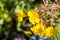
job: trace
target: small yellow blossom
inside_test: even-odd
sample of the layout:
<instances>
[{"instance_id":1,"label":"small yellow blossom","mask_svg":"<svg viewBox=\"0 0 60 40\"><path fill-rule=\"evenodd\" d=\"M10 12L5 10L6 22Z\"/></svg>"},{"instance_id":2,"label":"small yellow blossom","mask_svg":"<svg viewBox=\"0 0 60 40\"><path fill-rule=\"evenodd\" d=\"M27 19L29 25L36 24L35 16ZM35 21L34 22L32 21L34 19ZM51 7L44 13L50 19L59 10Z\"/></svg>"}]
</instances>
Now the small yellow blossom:
<instances>
[{"instance_id":1,"label":"small yellow blossom","mask_svg":"<svg viewBox=\"0 0 60 40\"><path fill-rule=\"evenodd\" d=\"M27 15L29 16L29 21L33 24L39 23L39 15L36 11L32 10L34 11L29 11Z\"/></svg>"},{"instance_id":2,"label":"small yellow blossom","mask_svg":"<svg viewBox=\"0 0 60 40\"><path fill-rule=\"evenodd\" d=\"M40 35L41 31L41 28L40 30L35 28L36 27L32 27L31 30L35 35Z\"/></svg>"},{"instance_id":3,"label":"small yellow blossom","mask_svg":"<svg viewBox=\"0 0 60 40\"><path fill-rule=\"evenodd\" d=\"M26 15L26 13L25 15L22 9L21 8L18 12L17 17L18 15L18 22L19 22L23 21L23 17L27 16Z\"/></svg>"},{"instance_id":4,"label":"small yellow blossom","mask_svg":"<svg viewBox=\"0 0 60 40\"><path fill-rule=\"evenodd\" d=\"M50 37L54 35L54 31L55 31L53 27L49 27L45 29L44 34L45 37Z\"/></svg>"},{"instance_id":5,"label":"small yellow blossom","mask_svg":"<svg viewBox=\"0 0 60 40\"><path fill-rule=\"evenodd\" d=\"M39 19L35 17L31 17L30 16L29 21L33 24L39 23Z\"/></svg>"},{"instance_id":6,"label":"small yellow blossom","mask_svg":"<svg viewBox=\"0 0 60 40\"><path fill-rule=\"evenodd\" d=\"M41 23L37 24L35 24L37 25L30 28L32 32L36 35L41 35L41 34L44 28L45 30L46 26L44 25L41 26Z\"/></svg>"},{"instance_id":7,"label":"small yellow blossom","mask_svg":"<svg viewBox=\"0 0 60 40\"><path fill-rule=\"evenodd\" d=\"M39 13L38 15L37 11L33 10L34 11L28 11L27 15L30 17L39 17Z\"/></svg>"}]
</instances>

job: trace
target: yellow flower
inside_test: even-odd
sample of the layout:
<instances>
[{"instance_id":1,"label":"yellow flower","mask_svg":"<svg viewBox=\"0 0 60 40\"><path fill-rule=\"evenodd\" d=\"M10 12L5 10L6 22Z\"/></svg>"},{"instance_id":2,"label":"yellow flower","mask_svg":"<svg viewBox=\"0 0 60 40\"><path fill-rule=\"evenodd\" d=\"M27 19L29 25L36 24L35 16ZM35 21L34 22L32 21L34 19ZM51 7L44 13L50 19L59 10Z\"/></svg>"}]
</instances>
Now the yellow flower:
<instances>
[{"instance_id":1,"label":"yellow flower","mask_svg":"<svg viewBox=\"0 0 60 40\"><path fill-rule=\"evenodd\" d=\"M39 23L39 19L35 17L29 17L29 21L33 24Z\"/></svg>"},{"instance_id":2,"label":"yellow flower","mask_svg":"<svg viewBox=\"0 0 60 40\"><path fill-rule=\"evenodd\" d=\"M49 27L45 29L44 34L45 37L50 37L54 35L54 28L53 27Z\"/></svg>"},{"instance_id":3,"label":"yellow flower","mask_svg":"<svg viewBox=\"0 0 60 40\"><path fill-rule=\"evenodd\" d=\"M29 11L27 15L29 16L29 21L33 24L39 23L39 15L34 9L33 11Z\"/></svg>"},{"instance_id":4,"label":"yellow flower","mask_svg":"<svg viewBox=\"0 0 60 40\"><path fill-rule=\"evenodd\" d=\"M41 26L40 22L39 24L35 24L37 25L30 28L32 32L36 35L41 35L41 34L43 30L43 28L44 30L46 26L44 25Z\"/></svg>"},{"instance_id":5,"label":"yellow flower","mask_svg":"<svg viewBox=\"0 0 60 40\"><path fill-rule=\"evenodd\" d=\"M33 10L34 11L28 11L27 15L30 17L39 17L39 13L38 15L37 11Z\"/></svg>"},{"instance_id":6,"label":"yellow flower","mask_svg":"<svg viewBox=\"0 0 60 40\"><path fill-rule=\"evenodd\" d=\"M21 8L18 12L17 17L18 15L18 22L19 22L23 21L23 17L27 16L26 15L26 13L25 15L22 9Z\"/></svg>"},{"instance_id":7,"label":"yellow flower","mask_svg":"<svg viewBox=\"0 0 60 40\"><path fill-rule=\"evenodd\" d=\"M40 35L41 28L40 30L35 28L36 27L32 27L31 30L35 35Z\"/></svg>"}]
</instances>

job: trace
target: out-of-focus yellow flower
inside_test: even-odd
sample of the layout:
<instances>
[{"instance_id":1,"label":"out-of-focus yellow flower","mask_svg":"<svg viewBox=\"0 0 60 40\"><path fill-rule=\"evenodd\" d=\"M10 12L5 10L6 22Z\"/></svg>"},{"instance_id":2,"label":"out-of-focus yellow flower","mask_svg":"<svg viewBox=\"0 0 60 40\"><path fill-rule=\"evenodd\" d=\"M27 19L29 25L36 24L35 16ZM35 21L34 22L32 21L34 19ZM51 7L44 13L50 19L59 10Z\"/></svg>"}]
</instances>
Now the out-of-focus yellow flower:
<instances>
[{"instance_id":1,"label":"out-of-focus yellow flower","mask_svg":"<svg viewBox=\"0 0 60 40\"><path fill-rule=\"evenodd\" d=\"M35 17L29 17L29 21L33 24L39 23L39 19Z\"/></svg>"},{"instance_id":2,"label":"out-of-focus yellow flower","mask_svg":"<svg viewBox=\"0 0 60 40\"><path fill-rule=\"evenodd\" d=\"M27 15L30 17L39 17L39 13L38 15L37 11L33 10L34 11L28 11Z\"/></svg>"},{"instance_id":3,"label":"out-of-focus yellow flower","mask_svg":"<svg viewBox=\"0 0 60 40\"><path fill-rule=\"evenodd\" d=\"M37 29L34 27L32 27L31 30L35 35L40 35L42 30L41 29Z\"/></svg>"},{"instance_id":4,"label":"out-of-focus yellow flower","mask_svg":"<svg viewBox=\"0 0 60 40\"><path fill-rule=\"evenodd\" d=\"M46 26L45 25L41 25L39 22L39 24L35 24L37 25L30 28L32 32L36 35L41 35L41 34L44 28L45 30Z\"/></svg>"},{"instance_id":5,"label":"out-of-focus yellow flower","mask_svg":"<svg viewBox=\"0 0 60 40\"><path fill-rule=\"evenodd\" d=\"M18 15L18 22L19 22L23 21L23 17L27 16L26 15L26 13L25 15L22 9L21 8L18 12L17 17Z\"/></svg>"},{"instance_id":6,"label":"out-of-focus yellow flower","mask_svg":"<svg viewBox=\"0 0 60 40\"><path fill-rule=\"evenodd\" d=\"M33 24L39 23L39 15L34 9L33 11L29 11L27 15L29 16L29 21Z\"/></svg>"},{"instance_id":7,"label":"out-of-focus yellow flower","mask_svg":"<svg viewBox=\"0 0 60 40\"><path fill-rule=\"evenodd\" d=\"M32 32L30 31L25 31L26 34L31 35L32 35Z\"/></svg>"},{"instance_id":8,"label":"out-of-focus yellow flower","mask_svg":"<svg viewBox=\"0 0 60 40\"><path fill-rule=\"evenodd\" d=\"M45 37L50 37L54 35L55 31L53 27L49 27L45 29L44 34Z\"/></svg>"}]
</instances>

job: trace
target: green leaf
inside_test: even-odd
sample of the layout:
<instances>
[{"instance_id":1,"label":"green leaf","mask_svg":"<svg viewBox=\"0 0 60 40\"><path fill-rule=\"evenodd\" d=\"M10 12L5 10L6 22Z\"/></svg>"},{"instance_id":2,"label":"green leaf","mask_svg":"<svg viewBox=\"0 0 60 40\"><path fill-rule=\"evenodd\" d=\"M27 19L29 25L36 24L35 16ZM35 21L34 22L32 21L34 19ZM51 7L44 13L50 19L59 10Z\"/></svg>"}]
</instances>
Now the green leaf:
<instances>
[{"instance_id":1,"label":"green leaf","mask_svg":"<svg viewBox=\"0 0 60 40\"><path fill-rule=\"evenodd\" d=\"M3 30L1 26L0 27L0 39L2 36L2 32Z\"/></svg>"},{"instance_id":2,"label":"green leaf","mask_svg":"<svg viewBox=\"0 0 60 40\"><path fill-rule=\"evenodd\" d=\"M0 1L0 7L3 7L4 5L2 1Z\"/></svg>"},{"instance_id":3,"label":"green leaf","mask_svg":"<svg viewBox=\"0 0 60 40\"><path fill-rule=\"evenodd\" d=\"M21 27L20 29L21 23L18 23L17 26L17 30L20 31L21 31Z\"/></svg>"},{"instance_id":4,"label":"green leaf","mask_svg":"<svg viewBox=\"0 0 60 40\"><path fill-rule=\"evenodd\" d=\"M34 2L36 0L29 0L30 2Z\"/></svg>"},{"instance_id":5,"label":"green leaf","mask_svg":"<svg viewBox=\"0 0 60 40\"><path fill-rule=\"evenodd\" d=\"M2 19L0 19L0 25L2 25L4 20Z\"/></svg>"},{"instance_id":6,"label":"green leaf","mask_svg":"<svg viewBox=\"0 0 60 40\"><path fill-rule=\"evenodd\" d=\"M58 40L60 40L60 33L57 34Z\"/></svg>"}]
</instances>

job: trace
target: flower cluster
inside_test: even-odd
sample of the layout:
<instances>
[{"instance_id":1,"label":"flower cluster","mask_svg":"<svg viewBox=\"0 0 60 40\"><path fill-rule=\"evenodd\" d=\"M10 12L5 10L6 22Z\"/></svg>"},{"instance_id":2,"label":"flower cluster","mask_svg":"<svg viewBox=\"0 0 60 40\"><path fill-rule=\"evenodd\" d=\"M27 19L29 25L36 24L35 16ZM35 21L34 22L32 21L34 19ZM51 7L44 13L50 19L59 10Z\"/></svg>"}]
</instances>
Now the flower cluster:
<instances>
[{"instance_id":1,"label":"flower cluster","mask_svg":"<svg viewBox=\"0 0 60 40\"><path fill-rule=\"evenodd\" d=\"M23 10L20 9L18 12L18 16L17 14L18 20L20 22L22 22L24 17L28 17L29 22L32 24L32 27L28 28L31 30L24 33L31 35L32 34L45 37L50 37L56 34L57 33L59 32L51 25L48 25L47 21L46 23L46 19L47 19L46 14L42 13L42 14L39 13L35 10L28 11L28 13L24 13ZM43 20L44 19L45 19L45 21ZM46 18L45 18L43 17L46 17ZM50 22L50 24L51 24L51 23Z\"/></svg>"}]
</instances>

